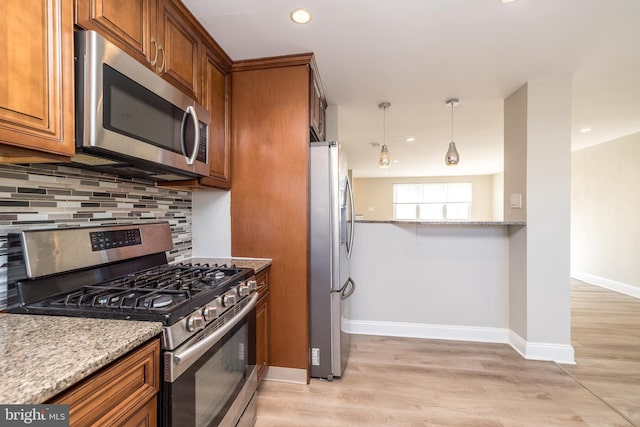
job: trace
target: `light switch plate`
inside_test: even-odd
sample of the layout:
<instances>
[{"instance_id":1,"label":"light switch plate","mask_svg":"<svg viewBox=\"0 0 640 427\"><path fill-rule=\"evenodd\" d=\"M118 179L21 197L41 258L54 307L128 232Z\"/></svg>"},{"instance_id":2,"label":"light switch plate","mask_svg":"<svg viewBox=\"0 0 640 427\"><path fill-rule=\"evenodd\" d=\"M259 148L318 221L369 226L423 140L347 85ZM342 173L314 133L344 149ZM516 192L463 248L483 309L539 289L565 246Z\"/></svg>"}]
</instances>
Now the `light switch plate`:
<instances>
[{"instance_id":1,"label":"light switch plate","mask_svg":"<svg viewBox=\"0 0 640 427\"><path fill-rule=\"evenodd\" d=\"M521 209L522 207L522 194L517 193L519 194L511 194L510 197L510 208Z\"/></svg>"}]
</instances>

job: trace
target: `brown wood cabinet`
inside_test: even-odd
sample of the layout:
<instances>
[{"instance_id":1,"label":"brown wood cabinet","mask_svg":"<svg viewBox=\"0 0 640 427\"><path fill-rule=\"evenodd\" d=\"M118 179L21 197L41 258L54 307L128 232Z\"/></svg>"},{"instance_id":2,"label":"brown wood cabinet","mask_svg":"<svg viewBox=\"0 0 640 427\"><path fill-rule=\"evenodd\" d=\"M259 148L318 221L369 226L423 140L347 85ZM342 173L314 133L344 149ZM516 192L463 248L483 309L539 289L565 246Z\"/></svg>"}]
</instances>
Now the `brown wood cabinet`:
<instances>
[{"instance_id":1,"label":"brown wood cabinet","mask_svg":"<svg viewBox=\"0 0 640 427\"><path fill-rule=\"evenodd\" d=\"M258 386L266 374L270 360L269 337L270 333L269 310L269 272L267 268L256 275L259 297L256 307L256 359Z\"/></svg>"},{"instance_id":2,"label":"brown wood cabinet","mask_svg":"<svg viewBox=\"0 0 640 427\"><path fill-rule=\"evenodd\" d=\"M212 40L203 34L201 48L202 70L201 74L202 80L199 100L209 111L211 120L209 130L209 158L210 172L209 176L198 179L158 183L159 185L192 190L212 188L230 189L231 184L230 165L231 153L230 130L231 61L224 51Z\"/></svg>"},{"instance_id":3,"label":"brown wood cabinet","mask_svg":"<svg viewBox=\"0 0 640 427\"><path fill-rule=\"evenodd\" d=\"M154 339L59 395L51 399L48 403L70 405L70 426L83 426L94 425L109 426L113 425L126 426L155 426L157 422L157 393L159 389L160 357L160 344L158 339Z\"/></svg>"},{"instance_id":4,"label":"brown wood cabinet","mask_svg":"<svg viewBox=\"0 0 640 427\"><path fill-rule=\"evenodd\" d=\"M16 162L63 161L74 154L73 59L73 17L72 0L49 0L29 3L19 0L4 0L0 14L0 26L2 33L0 44L0 162Z\"/></svg>"},{"instance_id":5,"label":"brown wood cabinet","mask_svg":"<svg viewBox=\"0 0 640 427\"><path fill-rule=\"evenodd\" d=\"M191 14L179 0L159 0L158 15L158 28L157 37L160 54L158 60L157 71L168 81L197 100L199 88L199 54L200 38L196 28L192 23L193 18Z\"/></svg>"},{"instance_id":6,"label":"brown wood cabinet","mask_svg":"<svg viewBox=\"0 0 640 427\"><path fill-rule=\"evenodd\" d=\"M305 370L309 379L309 312L308 308L309 188L309 116L312 54L235 62L232 71L232 98L231 119L232 151L231 174L232 178L231 221L232 256L242 256L272 258L269 275L269 334L270 365Z\"/></svg>"},{"instance_id":7,"label":"brown wood cabinet","mask_svg":"<svg viewBox=\"0 0 640 427\"><path fill-rule=\"evenodd\" d=\"M322 88L318 73L316 68L312 67L310 80L310 108L309 106L310 116L309 122L313 141L324 141L326 137L326 127L325 120L327 103L324 97Z\"/></svg>"},{"instance_id":8,"label":"brown wood cabinet","mask_svg":"<svg viewBox=\"0 0 640 427\"><path fill-rule=\"evenodd\" d=\"M197 98L199 81L199 48L200 40L198 32L192 23L193 17L179 0L76 0L76 24L83 28L98 32L193 98Z\"/></svg>"}]
</instances>

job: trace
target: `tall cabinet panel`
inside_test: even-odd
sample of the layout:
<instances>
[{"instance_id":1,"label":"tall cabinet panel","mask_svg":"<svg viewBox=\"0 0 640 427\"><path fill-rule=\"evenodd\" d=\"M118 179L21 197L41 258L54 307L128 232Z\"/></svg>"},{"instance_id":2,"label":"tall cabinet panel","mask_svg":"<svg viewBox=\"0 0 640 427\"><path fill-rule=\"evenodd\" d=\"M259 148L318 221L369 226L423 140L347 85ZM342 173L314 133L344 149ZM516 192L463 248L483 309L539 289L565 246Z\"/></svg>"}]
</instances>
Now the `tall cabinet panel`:
<instances>
[{"instance_id":1,"label":"tall cabinet panel","mask_svg":"<svg viewBox=\"0 0 640 427\"><path fill-rule=\"evenodd\" d=\"M310 131L309 124L310 63L313 55L297 56L235 62L232 71L232 152L231 235L233 256L265 257L273 259L269 276L270 299L269 314L270 338L270 366L299 369L309 380L309 312L308 308L309 194L309 173L308 160Z\"/></svg>"},{"instance_id":2,"label":"tall cabinet panel","mask_svg":"<svg viewBox=\"0 0 640 427\"><path fill-rule=\"evenodd\" d=\"M63 160L61 156L70 156L74 153L73 82L73 19L72 0L51 0L26 3L20 0L3 0L0 15L0 161L20 161L20 157L30 157L30 161Z\"/></svg>"}]
</instances>

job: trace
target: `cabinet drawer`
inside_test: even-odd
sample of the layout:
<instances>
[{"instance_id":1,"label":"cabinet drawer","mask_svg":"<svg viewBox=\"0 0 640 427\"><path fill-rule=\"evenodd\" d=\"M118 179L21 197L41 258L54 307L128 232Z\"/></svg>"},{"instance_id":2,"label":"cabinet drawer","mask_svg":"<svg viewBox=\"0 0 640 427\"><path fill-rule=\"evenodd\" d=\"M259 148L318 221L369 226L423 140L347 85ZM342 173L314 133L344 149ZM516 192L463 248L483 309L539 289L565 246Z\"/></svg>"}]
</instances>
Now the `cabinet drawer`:
<instances>
[{"instance_id":1,"label":"cabinet drawer","mask_svg":"<svg viewBox=\"0 0 640 427\"><path fill-rule=\"evenodd\" d=\"M101 425L120 425L134 413L148 404L156 396L159 386L159 357L160 349L159 340L154 340L76 385L69 390L51 400L50 403L70 405L70 426Z\"/></svg>"},{"instance_id":2,"label":"cabinet drawer","mask_svg":"<svg viewBox=\"0 0 640 427\"><path fill-rule=\"evenodd\" d=\"M268 273L269 269L265 269L256 275L257 288L259 295L259 299L262 299L269 290L269 275Z\"/></svg>"}]
</instances>

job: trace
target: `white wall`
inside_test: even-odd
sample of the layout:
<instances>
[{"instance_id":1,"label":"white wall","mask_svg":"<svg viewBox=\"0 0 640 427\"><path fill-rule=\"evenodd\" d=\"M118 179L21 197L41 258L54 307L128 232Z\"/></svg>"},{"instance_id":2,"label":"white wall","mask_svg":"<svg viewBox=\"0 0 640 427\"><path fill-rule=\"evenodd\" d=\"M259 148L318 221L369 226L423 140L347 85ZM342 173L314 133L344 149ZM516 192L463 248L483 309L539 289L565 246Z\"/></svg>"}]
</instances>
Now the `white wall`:
<instances>
[{"instance_id":1,"label":"white wall","mask_svg":"<svg viewBox=\"0 0 640 427\"><path fill-rule=\"evenodd\" d=\"M508 232L506 226L425 225L400 225L385 223L365 223L357 222L356 235L350 270L358 288L351 298L349 324L353 332L392 335L505 342L508 323Z\"/></svg>"},{"instance_id":2,"label":"white wall","mask_svg":"<svg viewBox=\"0 0 640 427\"><path fill-rule=\"evenodd\" d=\"M192 237L193 250L192 251L193 257L231 257L231 238L230 203L231 192L222 190L208 190L206 191L197 191L193 192L193 212L192 222L193 226Z\"/></svg>"},{"instance_id":3,"label":"white wall","mask_svg":"<svg viewBox=\"0 0 640 427\"><path fill-rule=\"evenodd\" d=\"M504 221L504 172L496 174L492 175L493 200L492 207L492 221Z\"/></svg>"},{"instance_id":4,"label":"white wall","mask_svg":"<svg viewBox=\"0 0 640 427\"><path fill-rule=\"evenodd\" d=\"M571 82L569 78L531 82L528 83L527 148L527 256L528 341L539 343L554 343L570 347L570 252L571 148Z\"/></svg>"},{"instance_id":5,"label":"white wall","mask_svg":"<svg viewBox=\"0 0 640 427\"><path fill-rule=\"evenodd\" d=\"M516 347L528 358L573 363L573 348L571 344L570 283L569 278L570 204L571 84L569 77L549 80L529 82L505 100L505 220L526 220L526 227L513 230L510 241L510 322ZM510 208L510 199L512 194L522 194L522 209Z\"/></svg>"},{"instance_id":6,"label":"white wall","mask_svg":"<svg viewBox=\"0 0 640 427\"><path fill-rule=\"evenodd\" d=\"M524 85L505 100L504 109L504 183L503 211L505 220L526 221L526 162L527 126L527 86ZM526 245L527 228L510 228L509 263L509 294L510 328L515 334L523 339L527 338L527 278ZM510 208L509 198L511 194L522 194L522 207L518 209Z\"/></svg>"},{"instance_id":7,"label":"white wall","mask_svg":"<svg viewBox=\"0 0 640 427\"><path fill-rule=\"evenodd\" d=\"M640 265L637 258L640 253L640 192L637 187L640 182L640 132L613 141L576 151L572 153L572 193L571 234L571 276L631 295L640 297Z\"/></svg>"}]
</instances>

